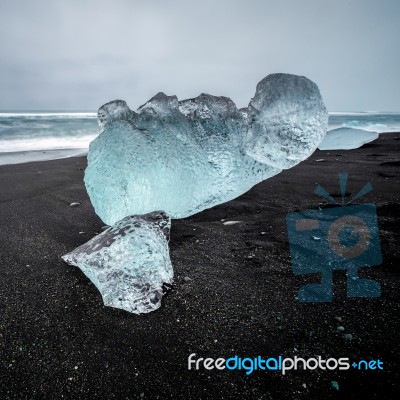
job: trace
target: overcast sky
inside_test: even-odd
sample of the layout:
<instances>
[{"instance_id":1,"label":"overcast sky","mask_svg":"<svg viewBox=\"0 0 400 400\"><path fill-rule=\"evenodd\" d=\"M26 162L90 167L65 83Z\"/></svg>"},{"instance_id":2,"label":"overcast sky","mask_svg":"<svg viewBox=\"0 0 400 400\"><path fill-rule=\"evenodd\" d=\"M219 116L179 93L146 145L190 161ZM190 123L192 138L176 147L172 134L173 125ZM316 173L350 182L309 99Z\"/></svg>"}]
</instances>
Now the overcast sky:
<instances>
[{"instance_id":1,"label":"overcast sky","mask_svg":"<svg viewBox=\"0 0 400 400\"><path fill-rule=\"evenodd\" d=\"M102 104L115 99L125 99L134 110L159 91L177 95L179 99L193 97L203 92L231 97L239 107L246 106L254 93L257 82L270 73L287 72L306 76L316 82L330 111L348 111L367 110L400 111L400 0L280 0L274 1L264 0L152 0L64 0L0 0L0 110L97 110Z\"/></svg>"}]
</instances>

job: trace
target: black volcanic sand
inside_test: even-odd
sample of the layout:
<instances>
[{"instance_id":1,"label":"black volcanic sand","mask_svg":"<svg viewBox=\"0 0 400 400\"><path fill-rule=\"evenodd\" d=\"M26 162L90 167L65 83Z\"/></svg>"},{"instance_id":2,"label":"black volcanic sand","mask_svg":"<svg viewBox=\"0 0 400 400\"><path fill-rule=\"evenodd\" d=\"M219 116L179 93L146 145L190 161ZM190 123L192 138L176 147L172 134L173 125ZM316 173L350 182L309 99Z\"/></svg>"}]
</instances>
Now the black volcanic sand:
<instances>
[{"instance_id":1,"label":"black volcanic sand","mask_svg":"<svg viewBox=\"0 0 400 400\"><path fill-rule=\"evenodd\" d=\"M354 399L365 398L394 399L399 393L399 289L400 133L383 134L377 141L352 151L318 151L302 164L260 184L239 198L186 219L173 221L170 246L176 284L163 300L162 308L148 315L136 315L103 306L100 294L80 270L64 263L59 257L100 233L103 223L95 214L83 185L85 157L0 167L0 274L0 399L53 399L70 398L137 399ZM334 273L334 301L330 303L302 303L296 300L297 291L305 282L318 282L318 275L297 276L292 273L285 217L287 212L327 206L328 202L314 194L317 182L335 195L339 195L337 173L349 171L348 194L354 195L368 181L375 189L358 202L376 202L384 260L381 266L362 269L361 275L381 282L382 294L380 298L346 299L346 274L340 271ZM255 371L247 377L243 371L187 370L187 358L193 352L199 357L263 356L340 357L381 359L384 363L383 371L319 371L290 371L283 377L280 372ZM221 219L242 221L239 225L224 226ZM81 202L80 207L70 208L70 202ZM339 391L332 387L331 381L338 382ZM345 339L345 333L352 334L352 340ZM344 333L337 330L339 324L345 328Z\"/></svg>"}]
</instances>

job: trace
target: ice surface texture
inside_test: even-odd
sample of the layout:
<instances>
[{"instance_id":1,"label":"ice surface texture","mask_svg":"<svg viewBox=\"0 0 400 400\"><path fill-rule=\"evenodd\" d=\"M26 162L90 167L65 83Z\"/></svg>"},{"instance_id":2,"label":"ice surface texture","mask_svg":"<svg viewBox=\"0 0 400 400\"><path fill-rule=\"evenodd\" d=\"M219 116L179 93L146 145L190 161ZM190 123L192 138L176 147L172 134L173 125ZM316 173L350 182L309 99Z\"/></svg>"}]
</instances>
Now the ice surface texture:
<instances>
[{"instance_id":1,"label":"ice surface texture","mask_svg":"<svg viewBox=\"0 0 400 400\"><path fill-rule=\"evenodd\" d=\"M325 136L323 140L318 147L321 150L344 150L355 149L360 147L365 144L377 139L379 137L379 133L375 132L367 131L361 129L349 128L339 128L328 131Z\"/></svg>"},{"instance_id":2,"label":"ice surface texture","mask_svg":"<svg viewBox=\"0 0 400 400\"><path fill-rule=\"evenodd\" d=\"M135 112L130 110L124 101L118 100L106 104L99 109L98 116L101 134L90 144L85 180L86 187L95 210L105 223L111 225L130 214L144 214L156 210L163 210L173 218L183 218L237 197L259 182L295 165L312 154L323 138L327 129L328 115L317 86L305 77L286 74L274 74L266 77L258 84L255 95L247 108L239 110L230 98L202 94L194 99L178 101L177 97L159 93Z\"/></svg>"},{"instance_id":3,"label":"ice surface texture","mask_svg":"<svg viewBox=\"0 0 400 400\"><path fill-rule=\"evenodd\" d=\"M95 285L101 293L105 305L123 309L133 313L147 313L160 307L164 283L172 284L173 271L168 248L170 220L164 212L153 212L148 214L128 216L81 246L62 257L66 262L79 267Z\"/></svg>"}]
</instances>

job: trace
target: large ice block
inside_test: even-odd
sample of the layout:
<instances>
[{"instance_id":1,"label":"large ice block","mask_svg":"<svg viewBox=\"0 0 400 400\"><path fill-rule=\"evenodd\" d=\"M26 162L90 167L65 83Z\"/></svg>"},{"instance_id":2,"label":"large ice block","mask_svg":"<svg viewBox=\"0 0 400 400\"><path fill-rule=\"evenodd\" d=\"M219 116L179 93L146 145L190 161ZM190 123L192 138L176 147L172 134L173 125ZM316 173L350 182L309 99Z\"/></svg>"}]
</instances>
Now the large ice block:
<instances>
[{"instance_id":1,"label":"large ice block","mask_svg":"<svg viewBox=\"0 0 400 400\"><path fill-rule=\"evenodd\" d=\"M286 74L274 74L266 77L259 83L254 97L250 102L248 108L239 110L230 98L202 94L194 99L180 101L175 97L159 93L135 112L130 110L124 101L116 100L101 107L98 116L101 133L90 145L87 168L85 172L85 184L95 210L105 223L112 224L131 214L142 214L157 210L163 210L173 218L183 218L241 195L257 183L293 166L311 155L324 137L327 127L328 115L317 86L305 77Z\"/></svg>"}]
</instances>

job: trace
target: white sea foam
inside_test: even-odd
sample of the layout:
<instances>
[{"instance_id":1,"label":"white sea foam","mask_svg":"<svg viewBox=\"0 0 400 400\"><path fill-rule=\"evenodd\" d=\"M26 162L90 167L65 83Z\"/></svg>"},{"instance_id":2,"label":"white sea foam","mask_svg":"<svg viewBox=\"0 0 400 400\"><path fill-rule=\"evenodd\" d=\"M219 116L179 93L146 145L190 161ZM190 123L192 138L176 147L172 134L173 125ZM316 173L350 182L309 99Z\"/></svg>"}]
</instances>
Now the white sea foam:
<instances>
[{"instance_id":1,"label":"white sea foam","mask_svg":"<svg viewBox=\"0 0 400 400\"><path fill-rule=\"evenodd\" d=\"M0 140L0 153L20 152L23 151L27 152L32 151L66 149L71 149L88 148L90 142L96 137L95 133L94 135L89 135L73 137L47 137L31 138L11 140Z\"/></svg>"},{"instance_id":2,"label":"white sea foam","mask_svg":"<svg viewBox=\"0 0 400 400\"><path fill-rule=\"evenodd\" d=\"M366 131L382 133L387 132L396 132L400 131L400 113L382 112L331 112L329 115L329 128L330 130L343 127L359 129Z\"/></svg>"},{"instance_id":3,"label":"white sea foam","mask_svg":"<svg viewBox=\"0 0 400 400\"><path fill-rule=\"evenodd\" d=\"M50 117L55 118L97 118L97 112L63 112L59 113L55 112L31 112L27 113L13 112L0 112L0 118L32 118L30 117L37 118L46 118Z\"/></svg>"},{"instance_id":4,"label":"white sea foam","mask_svg":"<svg viewBox=\"0 0 400 400\"><path fill-rule=\"evenodd\" d=\"M85 112L26 112L22 113L18 112L4 112L0 114L0 165L51 159L81 154L87 151L89 144L98 134L97 114Z\"/></svg>"}]
</instances>

